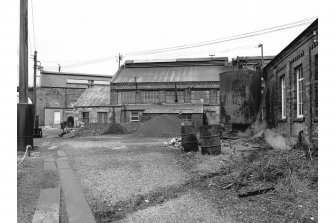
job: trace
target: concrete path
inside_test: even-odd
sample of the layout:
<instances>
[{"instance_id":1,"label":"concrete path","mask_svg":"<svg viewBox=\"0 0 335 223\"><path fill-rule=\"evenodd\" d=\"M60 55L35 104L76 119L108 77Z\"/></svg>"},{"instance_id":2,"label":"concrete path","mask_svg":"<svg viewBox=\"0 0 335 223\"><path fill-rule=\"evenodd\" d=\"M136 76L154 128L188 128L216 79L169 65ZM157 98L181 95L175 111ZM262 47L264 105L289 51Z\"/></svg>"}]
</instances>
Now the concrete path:
<instances>
[{"instance_id":1,"label":"concrete path","mask_svg":"<svg viewBox=\"0 0 335 223\"><path fill-rule=\"evenodd\" d=\"M58 150L56 159L54 158L55 152L47 154L46 158L44 160L44 166L45 178L42 184L42 188L36 209L34 215L32 223L59 223L60 198L60 186L58 181L60 181L64 194L66 209L69 223L95 223L95 219L85 198L80 187L79 182L69 164L67 156L64 151ZM55 179L49 179L51 175L57 178L55 183ZM59 180L57 172L59 173Z\"/></svg>"},{"instance_id":2,"label":"concrete path","mask_svg":"<svg viewBox=\"0 0 335 223\"><path fill-rule=\"evenodd\" d=\"M79 182L69 165L67 159L63 159L66 155L62 150L60 155L64 155L63 157L57 159L57 164L61 182L62 188L64 192L65 201L68 218L70 223L95 223L95 219L85 198L80 187Z\"/></svg>"},{"instance_id":3,"label":"concrete path","mask_svg":"<svg viewBox=\"0 0 335 223\"><path fill-rule=\"evenodd\" d=\"M49 178L43 180L42 184L45 189L41 189L40 196L38 202L37 207L35 211L32 223L58 223L59 221L60 198L60 186L58 182L54 182L55 180L51 178L52 183ZM55 163L55 158L49 156L44 159L44 178L48 174L53 173L57 174L57 169Z\"/></svg>"},{"instance_id":4,"label":"concrete path","mask_svg":"<svg viewBox=\"0 0 335 223\"><path fill-rule=\"evenodd\" d=\"M38 203L33 219L32 223L59 223L59 213L60 191L60 187L55 188L47 189L42 189L40 195Z\"/></svg>"}]
</instances>

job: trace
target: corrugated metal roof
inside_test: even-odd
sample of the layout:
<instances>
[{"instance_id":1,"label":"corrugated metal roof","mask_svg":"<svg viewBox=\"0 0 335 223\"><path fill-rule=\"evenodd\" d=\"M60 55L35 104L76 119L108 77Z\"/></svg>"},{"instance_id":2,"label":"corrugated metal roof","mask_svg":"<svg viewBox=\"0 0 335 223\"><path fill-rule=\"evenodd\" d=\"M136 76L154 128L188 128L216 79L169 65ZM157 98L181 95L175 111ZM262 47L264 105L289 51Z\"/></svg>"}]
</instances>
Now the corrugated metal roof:
<instances>
[{"instance_id":1,"label":"corrugated metal roof","mask_svg":"<svg viewBox=\"0 0 335 223\"><path fill-rule=\"evenodd\" d=\"M141 104L143 105L128 105L126 106L126 110L143 110L143 113L149 114L175 114L186 113L199 114L203 113L203 105L182 104L156 105L145 105Z\"/></svg>"},{"instance_id":2,"label":"corrugated metal roof","mask_svg":"<svg viewBox=\"0 0 335 223\"><path fill-rule=\"evenodd\" d=\"M109 106L110 104L110 86L104 86L98 85L100 86L94 86L85 90L75 103L73 107L82 107L101 106Z\"/></svg>"},{"instance_id":3,"label":"corrugated metal roof","mask_svg":"<svg viewBox=\"0 0 335 223\"><path fill-rule=\"evenodd\" d=\"M227 69L223 66L211 66L194 65L190 66L179 66L157 67L130 67L132 68L125 67L121 68L121 69L112 82L115 83L134 83L136 78L136 83L145 82L186 82L209 81L219 81L219 73L223 72Z\"/></svg>"}]
</instances>

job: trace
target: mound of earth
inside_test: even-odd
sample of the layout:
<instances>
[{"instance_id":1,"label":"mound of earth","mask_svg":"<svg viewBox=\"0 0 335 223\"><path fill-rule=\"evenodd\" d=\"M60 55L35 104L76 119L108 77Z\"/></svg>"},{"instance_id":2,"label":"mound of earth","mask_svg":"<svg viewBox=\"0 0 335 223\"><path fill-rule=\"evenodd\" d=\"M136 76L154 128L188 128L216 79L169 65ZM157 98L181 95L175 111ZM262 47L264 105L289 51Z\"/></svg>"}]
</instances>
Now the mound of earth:
<instances>
[{"instance_id":1,"label":"mound of earth","mask_svg":"<svg viewBox=\"0 0 335 223\"><path fill-rule=\"evenodd\" d=\"M179 136L181 133L181 120L177 117L169 115L160 115L155 117L144 123L143 124L138 131L134 134L136 135L144 137L172 137Z\"/></svg>"},{"instance_id":2,"label":"mound of earth","mask_svg":"<svg viewBox=\"0 0 335 223\"><path fill-rule=\"evenodd\" d=\"M110 126L109 127L104 133L105 134L126 134L128 133L127 129L123 127L123 126L118 123L115 123Z\"/></svg>"}]
</instances>

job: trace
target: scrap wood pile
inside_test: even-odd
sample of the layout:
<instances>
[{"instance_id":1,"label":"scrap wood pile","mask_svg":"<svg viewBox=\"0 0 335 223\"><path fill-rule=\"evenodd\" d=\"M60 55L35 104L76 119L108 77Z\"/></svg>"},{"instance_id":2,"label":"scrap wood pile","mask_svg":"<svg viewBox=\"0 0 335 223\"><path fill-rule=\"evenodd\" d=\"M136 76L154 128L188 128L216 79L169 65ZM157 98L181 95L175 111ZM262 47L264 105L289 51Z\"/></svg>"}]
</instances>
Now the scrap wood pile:
<instances>
[{"instance_id":1,"label":"scrap wood pile","mask_svg":"<svg viewBox=\"0 0 335 223\"><path fill-rule=\"evenodd\" d=\"M292 147L295 149L285 150L278 150L265 147L248 151L245 151L239 159L232 157L225 169L231 178L231 182L227 184L226 189L233 188L238 192L238 196L242 197L255 195L268 192L273 190L282 196L288 197L291 199L296 197L297 193L301 192L308 194L317 187L318 178L317 167L317 160L315 157L310 159L306 158L305 149L298 147Z\"/></svg>"}]
</instances>

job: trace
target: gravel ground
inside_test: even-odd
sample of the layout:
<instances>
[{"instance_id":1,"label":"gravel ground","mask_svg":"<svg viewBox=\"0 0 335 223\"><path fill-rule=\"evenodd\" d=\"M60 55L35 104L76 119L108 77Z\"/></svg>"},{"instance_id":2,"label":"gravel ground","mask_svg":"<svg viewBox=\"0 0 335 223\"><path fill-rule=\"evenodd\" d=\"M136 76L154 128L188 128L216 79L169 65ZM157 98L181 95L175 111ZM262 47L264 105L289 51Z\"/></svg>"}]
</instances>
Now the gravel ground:
<instances>
[{"instance_id":1,"label":"gravel ground","mask_svg":"<svg viewBox=\"0 0 335 223\"><path fill-rule=\"evenodd\" d=\"M152 223L160 222L163 223L174 223L183 222L187 223L200 222L206 222L217 223L221 222L230 223L235 221L226 216L224 217L220 215L212 205L211 202L207 201L202 198L202 195L195 191L191 191L186 194L174 199L168 201L160 205L154 206L134 213L129 215L123 220L119 221L121 223L131 222Z\"/></svg>"},{"instance_id":2,"label":"gravel ground","mask_svg":"<svg viewBox=\"0 0 335 223\"><path fill-rule=\"evenodd\" d=\"M43 159L38 156L33 157L26 157L24 161L17 167L17 222L22 223L29 223L32 221L34 213L39 197L41 185L41 179L43 175ZM21 161L23 154L20 153L19 160Z\"/></svg>"},{"instance_id":3,"label":"gravel ground","mask_svg":"<svg viewBox=\"0 0 335 223\"><path fill-rule=\"evenodd\" d=\"M163 145L170 139L158 138L137 138L132 135L109 135L67 139L53 137L57 131L53 130L52 134L48 138L38 140L39 145L46 147L56 144L65 151L71 160L75 172L79 178L85 196L98 222L251 222L317 222L317 196L313 201L307 199L294 203L282 200L273 193L266 194L243 198L239 198L233 189L222 189L233 180L230 175L223 172L232 157L236 160L240 159L242 151L249 151L264 145L256 140L238 139L224 142L221 156L204 156L199 153L183 153L178 149ZM67 222L66 213L61 211L61 222Z\"/></svg>"},{"instance_id":4,"label":"gravel ground","mask_svg":"<svg viewBox=\"0 0 335 223\"><path fill-rule=\"evenodd\" d=\"M85 192L87 199L91 203L97 200L102 200L110 205L115 205L117 201L126 200L139 194L145 194L156 188L165 187L184 183L189 179L183 171L179 169L173 155L173 151L169 152L163 149L158 150L158 145L162 145L161 141L141 142L132 139L126 141L94 141L86 142L74 140L68 141L64 147L67 154L72 158L74 167L81 180L81 185Z\"/></svg>"}]
</instances>

